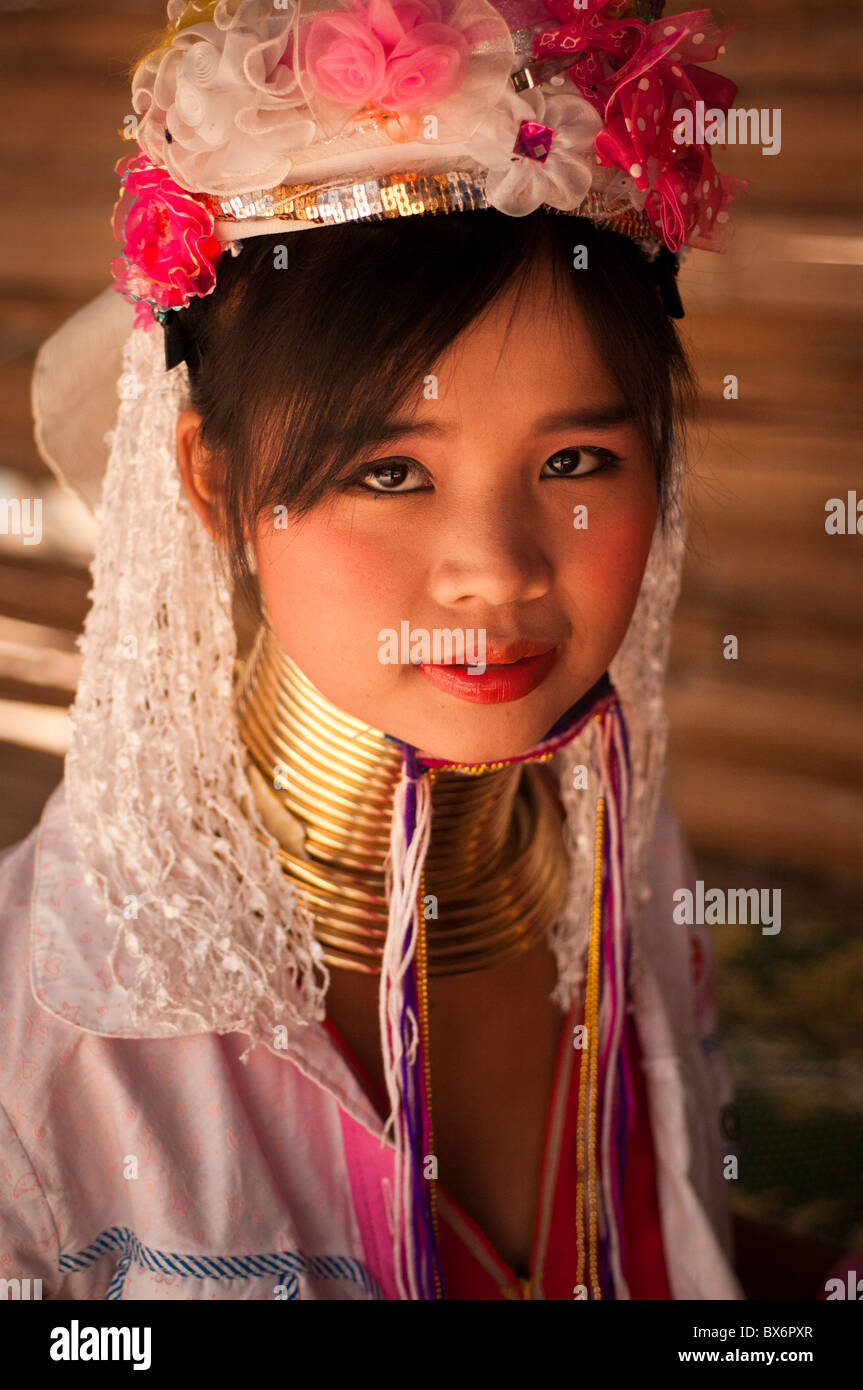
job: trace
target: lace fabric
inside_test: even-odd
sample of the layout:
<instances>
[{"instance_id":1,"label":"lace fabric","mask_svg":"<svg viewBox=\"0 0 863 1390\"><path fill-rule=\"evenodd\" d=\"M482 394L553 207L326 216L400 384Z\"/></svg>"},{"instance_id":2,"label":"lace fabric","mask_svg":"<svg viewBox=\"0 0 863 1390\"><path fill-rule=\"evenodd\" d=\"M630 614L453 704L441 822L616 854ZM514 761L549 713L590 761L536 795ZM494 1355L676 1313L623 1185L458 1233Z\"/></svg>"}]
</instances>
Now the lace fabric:
<instances>
[{"instance_id":1,"label":"lace fabric","mask_svg":"<svg viewBox=\"0 0 863 1390\"><path fill-rule=\"evenodd\" d=\"M117 977L132 990L135 1024L174 1013L193 1014L217 1033L246 1028L254 1041L277 1026L321 1017L328 974L307 911L279 870L274 839L271 852L256 836L263 831L243 769L243 754L233 713L231 680L236 648L230 599L217 548L200 524L183 491L175 460L175 419L187 403L188 377L185 364L166 374L161 335L135 329L124 346L118 410L98 518L100 526L93 569L92 605L81 641L82 672L72 713L73 733L66 764L67 799L77 849L86 867L88 885L116 934L112 956Z\"/></svg>"},{"instance_id":2,"label":"lace fabric","mask_svg":"<svg viewBox=\"0 0 863 1390\"><path fill-rule=\"evenodd\" d=\"M638 916L649 900L647 857L654 829L664 775L667 740L667 718L664 706L664 691L672 618L678 595L685 542L685 525L680 498L683 470L682 457L672 459L668 511L664 533L658 520L636 605L627 633L610 667L610 675L620 697L629 733L631 772L629 817L625 827L626 897L632 944L631 970L637 973L639 966ZM578 996L584 979L592 889L592 858L596 805L591 789L599 783L599 748L591 725L553 759L567 816L564 833L572 865L571 888L562 913L551 931L550 942L558 962L558 983L553 997L563 1010ZM575 772L580 765L587 769L587 788L575 784Z\"/></svg>"}]
</instances>

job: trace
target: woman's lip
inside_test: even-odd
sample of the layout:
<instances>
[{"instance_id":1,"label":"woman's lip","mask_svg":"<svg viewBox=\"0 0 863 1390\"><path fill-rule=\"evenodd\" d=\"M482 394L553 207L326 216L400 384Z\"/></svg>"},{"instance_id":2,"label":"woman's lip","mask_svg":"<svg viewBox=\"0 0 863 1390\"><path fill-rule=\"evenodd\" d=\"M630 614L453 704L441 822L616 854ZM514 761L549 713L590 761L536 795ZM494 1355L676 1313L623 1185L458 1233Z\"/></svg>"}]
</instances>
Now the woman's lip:
<instances>
[{"instance_id":1,"label":"woman's lip","mask_svg":"<svg viewBox=\"0 0 863 1390\"><path fill-rule=\"evenodd\" d=\"M529 658L544 655L555 648L557 644L546 641L531 641L525 640L505 643L498 645L492 642L486 642L484 660L487 665L510 664Z\"/></svg>"},{"instance_id":2,"label":"woman's lip","mask_svg":"<svg viewBox=\"0 0 863 1390\"><path fill-rule=\"evenodd\" d=\"M471 674L467 666L432 664L419 664L418 668L429 683L439 689L469 702L484 704L511 702L522 698L538 687L550 672L560 653L560 646L555 646L540 653L506 664L488 664L483 674Z\"/></svg>"}]
</instances>

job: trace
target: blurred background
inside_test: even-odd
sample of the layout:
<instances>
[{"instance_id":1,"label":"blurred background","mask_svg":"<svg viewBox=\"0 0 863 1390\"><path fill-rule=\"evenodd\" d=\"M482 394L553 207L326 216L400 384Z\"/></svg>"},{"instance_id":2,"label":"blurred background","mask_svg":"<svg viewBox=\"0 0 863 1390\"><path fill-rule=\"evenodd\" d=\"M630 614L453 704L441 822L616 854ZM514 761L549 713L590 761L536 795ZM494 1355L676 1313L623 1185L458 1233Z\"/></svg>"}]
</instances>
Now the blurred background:
<instances>
[{"instance_id":1,"label":"blurred background","mask_svg":"<svg viewBox=\"0 0 863 1390\"><path fill-rule=\"evenodd\" d=\"M740 85L734 105L781 111L781 153L770 157L751 145L713 151L720 170L751 180L751 192L733 205L727 254L691 253L681 271L682 331L702 384L702 409L693 423L688 491L689 551L674 632L669 685L671 736L667 794L683 824L706 887L782 888L782 931L769 937L750 925L715 927L723 1037L737 1086L742 1160L732 1199L740 1212L863 1250L863 890L863 534L827 535L825 503L863 488L860 446L863 262L859 144L861 15L857 0L816 7L808 0L733 0L712 13L738 28L719 66ZM43 540L37 545L0 533L0 849L28 834L61 775L79 659L74 644L86 614L93 522L82 506L57 488L33 445L29 392L34 353L55 327L109 284L116 160L130 150L118 133L130 108L128 66L164 24L162 0L0 0L0 58L7 115L0 131L6 214L0 223L0 497L43 498ZM724 399L725 379L737 377L737 399ZM731 636L737 637L737 660L722 655ZM669 15L697 6L669 2Z\"/></svg>"}]
</instances>

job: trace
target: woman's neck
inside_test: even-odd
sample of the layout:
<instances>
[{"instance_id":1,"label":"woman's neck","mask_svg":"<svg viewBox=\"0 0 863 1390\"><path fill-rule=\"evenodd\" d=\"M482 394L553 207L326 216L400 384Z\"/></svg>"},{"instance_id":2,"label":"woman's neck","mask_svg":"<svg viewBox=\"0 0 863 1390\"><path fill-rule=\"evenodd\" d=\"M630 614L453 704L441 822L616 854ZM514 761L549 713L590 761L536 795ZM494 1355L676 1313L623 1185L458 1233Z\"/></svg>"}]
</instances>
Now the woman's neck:
<instances>
[{"instance_id":1,"label":"woman's neck","mask_svg":"<svg viewBox=\"0 0 863 1390\"><path fill-rule=\"evenodd\" d=\"M240 733L248 753L247 773L263 823L278 842L281 867L309 908L328 966L379 974L388 921L386 873L394 795L403 771L398 744L329 703L290 658L267 620L237 681L237 705ZM424 903L430 975L464 974L506 961L528 949L552 923L566 895L569 867L561 833L561 813L540 767L527 761L477 773L438 770L433 782L431 836L425 863Z\"/></svg>"}]
</instances>

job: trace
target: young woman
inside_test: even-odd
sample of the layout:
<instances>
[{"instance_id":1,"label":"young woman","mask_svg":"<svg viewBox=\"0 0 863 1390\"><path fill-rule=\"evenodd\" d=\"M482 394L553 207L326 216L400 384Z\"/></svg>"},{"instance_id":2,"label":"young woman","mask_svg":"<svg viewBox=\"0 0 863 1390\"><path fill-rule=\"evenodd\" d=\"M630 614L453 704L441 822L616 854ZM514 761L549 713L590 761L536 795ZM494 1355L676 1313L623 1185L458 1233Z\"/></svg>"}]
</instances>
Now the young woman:
<instances>
[{"instance_id":1,"label":"young woman","mask_svg":"<svg viewBox=\"0 0 863 1390\"><path fill-rule=\"evenodd\" d=\"M277 12L257 0L188 6L170 1L168 33L134 71L140 156L123 162L115 276L128 301L107 291L41 349L33 388L38 440L46 460L74 487L108 444L93 592L66 776L33 835L2 858L2 1273L43 1280L44 1296L80 1298L737 1299L727 1199L735 1115L716 1033L707 933L675 924L672 895L695 877L675 821L661 800L664 665L682 550L682 433L693 380L670 317L680 315L674 253L684 244L713 248L733 190L701 149L674 145L673 100L731 100L734 86L696 67L723 39L700 11L663 25L650 6L592 3L565 17L528 4L302 6ZM233 600L244 600L258 627L248 659L237 663Z\"/></svg>"},{"instance_id":2,"label":"young woman","mask_svg":"<svg viewBox=\"0 0 863 1390\"><path fill-rule=\"evenodd\" d=\"M517 220L492 210L376 226L326 229L292 247L289 271L274 269L279 242L266 237L229 265L213 296L196 304L188 328L193 360L191 404L178 418L178 458L187 495L210 535L228 544L242 583L250 537L267 622L239 689L240 725L260 806L283 850L282 867L313 903L330 973L325 1005L331 1040L348 1057L384 1120L387 1083L380 1039L380 971L373 948L387 933L384 873L398 756L387 736L467 769L437 773L426 864L430 1061L439 1206L457 1202L456 1226L441 1222L449 1296L490 1295L535 1275L538 1297L574 1296L576 1165L562 1173L549 1126L578 1120L573 1072L576 1019L553 1001L558 969L546 939L568 889L562 808L544 765L483 769L535 750L575 705L589 708L631 621L655 530L668 522L669 466L688 377L677 339L639 252L617 235L539 212ZM667 1297L643 1090L639 1090L628 1193L633 1296ZM403 660L383 660L386 635L404 627L414 634L463 631L484 636L483 664L444 664L415 637ZM573 240L586 247L593 273L572 270ZM538 1236L547 1250L541 1272L532 1261Z\"/></svg>"}]
</instances>

